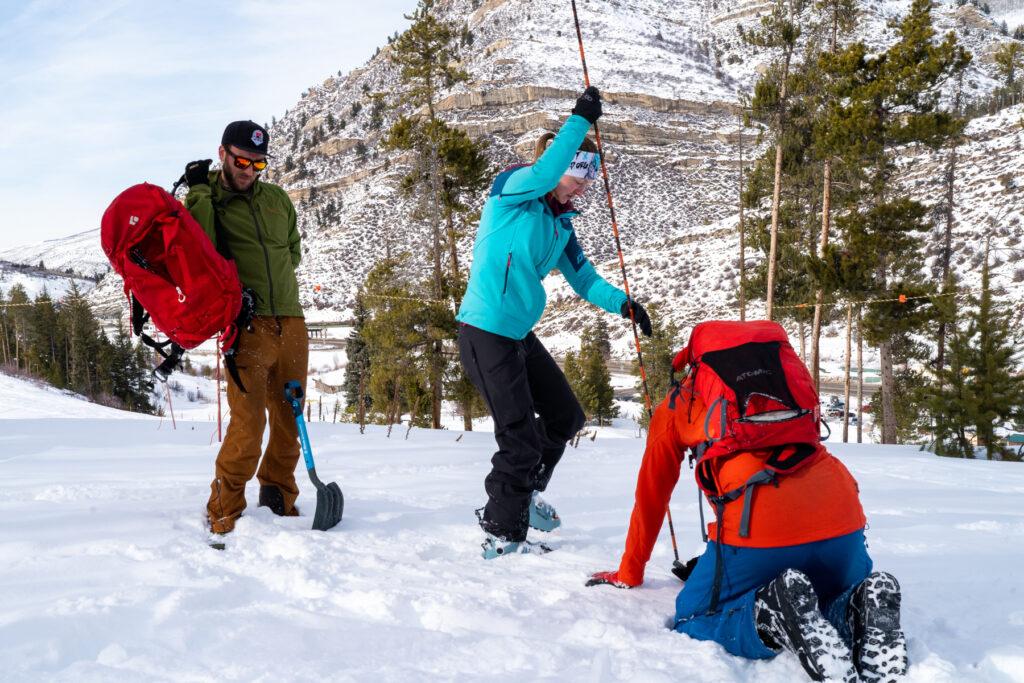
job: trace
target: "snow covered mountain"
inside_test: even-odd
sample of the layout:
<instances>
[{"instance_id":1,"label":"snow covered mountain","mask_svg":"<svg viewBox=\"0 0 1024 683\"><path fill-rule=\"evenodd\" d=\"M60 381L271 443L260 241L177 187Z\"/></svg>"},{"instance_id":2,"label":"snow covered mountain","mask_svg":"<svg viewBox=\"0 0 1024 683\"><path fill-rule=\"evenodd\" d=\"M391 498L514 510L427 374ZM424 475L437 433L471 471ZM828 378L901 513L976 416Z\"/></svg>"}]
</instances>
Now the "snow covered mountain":
<instances>
[{"instance_id":1,"label":"snow covered mountain","mask_svg":"<svg viewBox=\"0 0 1024 683\"><path fill-rule=\"evenodd\" d=\"M30 298L34 298L45 290L53 299L58 299L64 296L71 288L74 283L81 292L90 292L96 285L95 280L72 272L53 270L49 268L42 268L21 263L13 263L0 260L0 290L6 297L14 285L20 285L26 292Z\"/></svg>"},{"instance_id":2,"label":"snow covered mountain","mask_svg":"<svg viewBox=\"0 0 1024 683\"><path fill-rule=\"evenodd\" d=\"M0 291L6 295L15 284L20 284L32 298L45 289L53 298L60 298L69 290L74 282L82 292L90 292L96 285L95 278L108 272L110 268L101 248L98 229L65 237L0 250Z\"/></svg>"},{"instance_id":3,"label":"snow covered mountain","mask_svg":"<svg viewBox=\"0 0 1024 683\"><path fill-rule=\"evenodd\" d=\"M746 46L737 37L737 27L753 27L772 4L764 0L730 3L700 0L669 3L658 0L587 1L578 3L592 81L605 91L606 113L601 122L624 249L633 287L641 301L661 303L662 313L684 326L707 316L734 317L738 274L735 209L738 179L738 129L735 108L739 91L746 92L772 55ZM303 305L323 318L345 318L366 271L389 250L422 253L429 230L409 218L409 202L396 190L406 159L380 149L381 136L402 109L393 98L399 83L386 45L363 66L314 86L271 127L276 160L269 177L287 188L298 206L305 251L300 277ZM447 121L489 141L494 170L526 159L539 132L558 127L583 85L571 9L562 0L438 0L438 11L463 28L464 66L472 79L447 91L438 108ZM969 130L979 138L964 150L956 258L976 262L979 236L990 229L989 203L973 201L991 190L1012 216L1015 187L986 188L998 163L1015 168L1021 156L1012 154L1020 108L976 121ZM1012 39L1000 33L1000 22L1019 10L1020 0L992 3L992 14L952 0L938 3L934 14L939 31L953 30L975 57L965 82L969 97L981 98L997 85L992 55L998 45ZM611 281L620 281L604 198L596 190L580 204L584 213L576 222L583 248ZM594 312L574 299L556 276L550 279L551 308L540 330L549 340L564 337L567 346ZM889 22L906 11L911 0L867 1L855 36L879 48L894 38ZM905 164L908 185L925 201L935 202L936 160L922 153ZM93 304L108 318L124 312L120 283L111 274L92 293ZM1011 259L996 267L996 283L1009 286L1017 276ZM746 129L745 158L752 158L757 130ZM475 226L468 226L461 250L468 260ZM1007 222L1006 247L1020 232ZM618 349L626 351L628 329L623 324ZM1000 156L989 155L986 144L1008 150Z\"/></svg>"},{"instance_id":4,"label":"snow covered mountain","mask_svg":"<svg viewBox=\"0 0 1024 683\"><path fill-rule=\"evenodd\" d=\"M638 297L661 304L663 312L683 326L710 315L733 317L738 275L734 216L738 177L737 93L748 90L770 56L743 45L736 28L754 26L771 3L623 1L579 3L592 81L603 88L607 102L602 131L607 147L623 246ZM403 169L403 157L379 150L380 136L400 110L385 96L399 87L385 47L362 68L312 88L273 128L291 171L276 175L300 205L306 252L302 273L305 304L345 311L365 271L389 249L420 253L428 232L408 219L407 201L393 189ZM495 169L526 159L539 132L559 126L583 84L570 8L557 0L449 0L437 3L442 13L464 27L465 67L472 81L457 85L439 104L447 120L490 141ZM997 85L991 54L1004 40L996 19L971 6L948 2L935 9L938 31L953 31L976 56L965 82L969 98L983 97ZM583 216L575 222L585 250L612 282L621 281L603 197L596 190L582 204ZM566 344L595 312L577 301L556 276L549 281L552 306L539 331L549 340L567 333ZM855 36L880 47L894 39L889 22L907 10L910 0L867 4ZM964 259L988 224L978 206L969 202L961 212L957 251ZM970 194L993 160L981 147L964 150L963 170ZM971 128L1009 144L1017 131L1014 113L1005 113ZM923 155L907 165L908 173L925 173L935 162ZM748 160L758 132L749 128L743 138ZM1012 279L1005 262L997 270L997 283ZM470 225L462 249L468 254L474 233ZM624 325L617 347L625 351L628 333ZM920 187L926 201L933 187Z\"/></svg>"},{"instance_id":5,"label":"snow covered mountain","mask_svg":"<svg viewBox=\"0 0 1024 683\"><path fill-rule=\"evenodd\" d=\"M681 585L669 572L673 553L663 530L642 587L628 591L582 585L590 572L614 568L622 551L643 444L624 421L567 452L545 496L557 507L565 525L548 537L556 551L543 556L520 555L488 562L480 558L481 533L472 512L484 499L482 483L494 445L491 434L412 429L407 439L379 428L314 422L309 430L321 478L339 483L347 499L343 522L329 533L310 531L314 488L300 472L300 518L277 518L264 508L249 507L221 553L208 547L202 519L216 452L216 423L177 421L121 413L0 375L0 478L0 654L4 681L328 680L389 682L510 680L739 682L784 683L807 680L796 658L788 654L771 661L745 661L664 628ZM858 481L870 527L867 534L876 569L893 572L903 585L903 624L909 639L909 683L1024 682L1024 606L1019 577L1024 554L1024 469L1017 463L938 458L909 447L851 445L833 447ZM672 504L683 559L702 550L692 476L683 474ZM247 494L256 502L255 480Z\"/></svg>"},{"instance_id":6,"label":"snow covered mountain","mask_svg":"<svg viewBox=\"0 0 1024 683\"><path fill-rule=\"evenodd\" d=\"M42 263L47 270L65 272L69 270L77 275L89 277L106 274L111 269L100 244L100 234L98 229L93 229L62 238L31 243L0 250L0 261L5 261L32 266Z\"/></svg>"}]
</instances>

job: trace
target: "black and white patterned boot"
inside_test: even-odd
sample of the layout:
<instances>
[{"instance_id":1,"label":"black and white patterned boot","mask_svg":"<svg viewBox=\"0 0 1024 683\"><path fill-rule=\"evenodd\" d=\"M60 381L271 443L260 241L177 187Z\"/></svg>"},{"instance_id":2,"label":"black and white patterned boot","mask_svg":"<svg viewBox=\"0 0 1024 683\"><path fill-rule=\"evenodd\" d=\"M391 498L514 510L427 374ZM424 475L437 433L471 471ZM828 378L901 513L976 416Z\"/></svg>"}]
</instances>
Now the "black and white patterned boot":
<instances>
[{"instance_id":1,"label":"black and white patterned boot","mask_svg":"<svg viewBox=\"0 0 1024 683\"><path fill-rule=\"evenodd\" d=\"M754 611L757 634L768 647L777 650L787 650L795 654L811 679L816 681L835 680L854 683L857 679L850 651L833 625L827 621L818 608L818 600L810 580L803 573L789 568L757 592Z\"/></svg>"},{"instance_id":2,"label":"black and white patterned boot","mask_svg":"<svg viewBox=\"0 0 1024 683\"><path fill-rule=\"evenodd\" d=\"M905 636L900 627L900 609L901 597L899 583L893 575L883 572L874 572L853 591L847 611L847 619L853 638L853 658L855 666L863 681L892 683L906 675L908 668L908 658Z\"/></svg>"}]
</instances>

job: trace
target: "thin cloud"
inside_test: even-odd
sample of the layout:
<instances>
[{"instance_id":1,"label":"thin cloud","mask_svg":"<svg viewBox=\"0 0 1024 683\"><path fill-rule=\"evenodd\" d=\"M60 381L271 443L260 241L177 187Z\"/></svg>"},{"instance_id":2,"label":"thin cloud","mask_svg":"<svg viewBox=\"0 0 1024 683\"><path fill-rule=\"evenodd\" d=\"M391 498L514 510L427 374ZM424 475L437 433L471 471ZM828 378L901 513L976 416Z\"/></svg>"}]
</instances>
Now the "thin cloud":
<instances>
[{"instance_id":1,"label":"thin cloud","mask_svg":"<svg viewBox=\"0 0 1024 683\"><path fill-rule=\"evenodd\" d=\"M402 15L411 12L417 0L381 0L369 11L365 2L280 1L143 3L120 0L80 3L38 0L0 9L0 92L4 92L0 116L0 157L0 194L6 209L0 221L0 246L61 236L96 227L102 210L119 190L142 179L167 185L190 159L213 156L225 122L244 117L263 122L293 106L302 91L339 71L359 67L392 32L408 25Z\"/></svg>"}]
</instances>

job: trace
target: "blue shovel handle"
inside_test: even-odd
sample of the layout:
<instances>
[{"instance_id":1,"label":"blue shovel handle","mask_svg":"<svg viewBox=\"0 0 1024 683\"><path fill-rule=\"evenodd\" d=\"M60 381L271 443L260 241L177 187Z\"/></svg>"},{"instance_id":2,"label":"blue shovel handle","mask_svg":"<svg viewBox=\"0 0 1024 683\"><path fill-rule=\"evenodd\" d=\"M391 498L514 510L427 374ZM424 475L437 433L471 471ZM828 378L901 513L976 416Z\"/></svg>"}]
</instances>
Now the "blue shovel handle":
<instances>
[{"instance_id":1,"label":"blue shovel handle","mask_svg":"<svg viewBox=\"0 0 1024 683\"><path fill-rule=\"evenodd\" d=\"M299 434L302 452L307 470L311 472L315 470L314 462L305 422L303 418L303 412L302 401L304 397L304 393L300 383L294 380L285 383L284 392L285 398L291 405L296 422Z\"/></svg>"}]
</instances>

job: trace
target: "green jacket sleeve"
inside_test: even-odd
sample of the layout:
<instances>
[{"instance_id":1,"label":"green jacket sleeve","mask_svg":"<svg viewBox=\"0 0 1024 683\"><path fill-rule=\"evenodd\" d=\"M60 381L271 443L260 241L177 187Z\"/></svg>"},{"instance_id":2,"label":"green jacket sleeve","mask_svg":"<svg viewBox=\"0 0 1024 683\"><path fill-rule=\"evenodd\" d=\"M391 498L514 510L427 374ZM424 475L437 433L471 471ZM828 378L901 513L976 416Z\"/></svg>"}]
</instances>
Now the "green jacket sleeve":
<instances>
[{"instance_id":1,"label":"green jacket sleeve","mask_svg":"<svg viewBox=\"0 0 1024 683\"><path fill-rule=\"evenodd\" d=\"M207 183L190 188L185 200L186 208L203 229L215 247L217 247L214 212L211 188Z\"/></svg>"},{"instance_id":2,"label":"green jacket sleeve","mask_svg":"<svg viewBox=\"0 0 1024 683\"><path fill-rule=\"evenodd\" d=\"M590 128L590 123L581 116L572 115L565 122L548 148L535 163L517 170L510 176L501 191L501 199L519 203L535 199L548 193L557 186L562 176L568 169L579 147Z\"/></svg>"},{"instance_id":3,"label":"green jacket sleeve","mask_svg":"<svg viewBox=\"0 0 1024 683\"><path fill-rule=\"evenodd\" d=\"M557 267L574 290L584 299L610 313L619 314L626 299L625 293L612 285L599 275L596 270L583 253L574 231L567 245L559 259Z\"/></svg>"},{"instance_id":4,"label":"green jacket sleeve","mask_svg":"<svg viewBox=\"0 0 1024 683\"><path fill-rule=\"evenodd\" d=\"M297 268L301 261L301 237L297 227L297 217L294 205L289 198L287 199L288 205L289 222L290 222L288 239L292 265Z\"/></svg>"}]
</instances>

